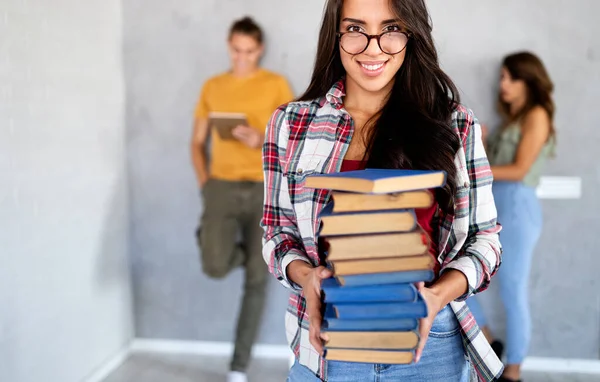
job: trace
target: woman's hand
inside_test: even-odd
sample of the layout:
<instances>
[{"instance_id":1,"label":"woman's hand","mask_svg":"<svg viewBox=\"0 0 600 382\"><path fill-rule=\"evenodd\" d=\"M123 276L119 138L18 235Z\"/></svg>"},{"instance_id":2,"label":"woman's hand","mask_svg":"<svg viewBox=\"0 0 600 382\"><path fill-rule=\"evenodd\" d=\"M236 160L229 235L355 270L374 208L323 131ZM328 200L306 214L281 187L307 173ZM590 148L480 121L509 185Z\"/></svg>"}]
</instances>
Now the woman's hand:
<instances>
[{"instance_id":1,"label":"woman's hand","mask_svg":"<svg viewBox=\"0 0 600 382\"><path fill-rule=\"evenodd\" d=\"M322 356L324 352L323 342L329 341L326 335L321 333L322 318L321 309L321 286L322 280L332 276L332 271L322 266L319 267L313 268L305 277L301 285L306 303L306 314L308 315L309 323L309 335L310 343Z\"/></svg>"},{"instance_id":2,"label":"woman's hand","mask_svg":"<svg viewBox=\"0 0 600 382\"><path fill-rule=\"evenodd\" d=\"M415 354L415 363L418 363L421 357L429 335L434 320L438 313L444 308L445 304L442 297L436 294L432 289L424 287L424 283L422 282L417 284L417 287L427 306L428 316L424 318L420 319L419 331L420 341Z\"/></svg>"}]
</instances>

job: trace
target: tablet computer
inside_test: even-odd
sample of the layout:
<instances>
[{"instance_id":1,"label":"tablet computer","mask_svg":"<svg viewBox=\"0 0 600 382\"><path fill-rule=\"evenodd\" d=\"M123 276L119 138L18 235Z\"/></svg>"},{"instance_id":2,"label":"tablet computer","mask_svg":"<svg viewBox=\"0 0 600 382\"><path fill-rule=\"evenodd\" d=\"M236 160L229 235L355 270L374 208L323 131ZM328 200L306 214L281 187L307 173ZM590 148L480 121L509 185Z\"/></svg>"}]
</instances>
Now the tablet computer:
<instances>
[{"instance_id":1,"label":"tablet computer","mask_svg":"<svg viewBox=\"0 0 600 382\"><path fill-rule=\"evenodd\" d=\"M228 140L233 140L236 138L231 134L234 128L239 125L248 125L247 119L245 113L215 112L210 112L208 116L209 122L209 126L215 129L219 135L221 139Z\"/></svg>"}]
</instances>

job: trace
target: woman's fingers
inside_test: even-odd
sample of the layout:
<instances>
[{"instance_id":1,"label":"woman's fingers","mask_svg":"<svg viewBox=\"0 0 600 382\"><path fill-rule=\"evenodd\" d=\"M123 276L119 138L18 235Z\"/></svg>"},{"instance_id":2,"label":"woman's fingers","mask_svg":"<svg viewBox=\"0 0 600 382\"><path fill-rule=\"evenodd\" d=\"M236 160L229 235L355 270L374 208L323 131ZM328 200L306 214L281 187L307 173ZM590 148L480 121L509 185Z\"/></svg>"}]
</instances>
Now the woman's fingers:
<instances>
[{"instance_id":1,"label":"woman's fingers","mask_svg":"<svg viewBox=\"0 0 600 382\"><path fill-rule=\"evenodd\" d=\"M321 284L322 280L331 277L332 273L328 268L321 266L314 269L312 287L305 290L305 296L307 307L307 312L309 319L309 338L312 346L322 355L324 351L323 343L328 341L328 337L326 333L321 332L322 319L321 310Z\"/></svg>"},{"instance_id":2,"label":"woman's fingers","mask_svg":"<svg viewBox=\"0 0 600 382\"><path fill-rule=\"evenodd\" d=\"M309 337L311 344L319 354L323 354L323 340L321 330L321 324L322 320L320 312L316 309L311 309L309 313L310 320L309 321Z\"/></svg>"}]
</instances>

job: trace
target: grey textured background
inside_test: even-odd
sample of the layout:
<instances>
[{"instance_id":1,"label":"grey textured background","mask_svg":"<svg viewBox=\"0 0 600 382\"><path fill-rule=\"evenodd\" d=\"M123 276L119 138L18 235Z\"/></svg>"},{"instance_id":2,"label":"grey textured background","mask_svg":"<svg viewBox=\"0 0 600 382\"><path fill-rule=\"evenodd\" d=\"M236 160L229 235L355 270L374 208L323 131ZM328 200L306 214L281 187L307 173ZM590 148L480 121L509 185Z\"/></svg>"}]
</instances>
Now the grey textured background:
<instances>
[{"instance_id":1,"label":"grey textured background","mask_svg":"<svg viewBox=\"0 0 600 382\"><path fill-rule=\"evenodd\" d=\"M287 75L297 95L307 85L313 62L323 1L284 2L272 0L204 1L180 1L171 5L161 1L124 0L125 71L127 84L129 151L132 198L132 246L137 335L143 337L200 340L230 340L240 293L242 272L235 272L223 282L210 281L200 273L193 233L201 205L188 156L188 144L193 109L201 85L207 78L228 68L225 40L227 29L234 18L247 14L254 16L265 28L267 35L267 52L263 66ZM525 1L429 0L442 65L455 80L463 93L464 102L474 110L481 120L493 126L498 120L494 110L500 60L504 54L524 48L531 49L543 58L556 84L557 118L560 145L557 159L550 163L547 174L582 176L584 188L582 200L544 201L545 230L535 257L532 279L532 294L535 329L531 354L539 356L599 358L600 321L598 239L594 225L600 205L593 192L600 186L600 168L595 161L588 159L597 148L600 136L597 102L600 97L600 41L597 37L600 27L594 17L600 13L598 1L534 0ZM260 339L262 343L284 343L283 316L287 292L273 281L267 314ZM493 287L483 302L491 311L493 327L501 334L503 326Z\"/></svg>"},{"instance_id":2,"label":"grey textured background","mask_svg":"<svg viewBox=\"0 0 600 382\"><path fill-rule=\"evenodd\" d=\"M130 342L133 335L131 280L128 265L128 196L126 170L124 108L125 97L122 65L121 4L119 0L55 0L51 2L40 0L2 0L0 4L0 380L4 382L79 382Z\"/></svg>"},{"instance_id":3,"label":"grey textured background","mask_svg":"<svg viewBox=\"0 0 600 382\"><path fill-rule=\"evenodd\" d=\"M264 66L287 76L298 95L309 81L323 1L286 2L271 0L182 0L172 4L159 0L86 1L3 0L0 5L0 324L0 380L78 382L132 338L134 319L137 337L230 341L241 288L241 270L219 283L202 276L192 235L202 206L187 153L193 110L201 84L209 77L229 67L224 41L231 20L245 14L253 14L266 29L268 46ZM600 206L594 192L600 187L600 167L594 157L599 143L600 53L598 14L600 3L593 0L488 0L429 0L442 64L463 91L464 100L485 123L495 124L494 102L500 58L506 53L525 48L535 50L545 61L557 86L559 142L558 156L547 169L547 174L577 176L583 178L583 200L544 201L545 229L536 257L531 283L535 330L531 355L598 359L600 342L600 289L597 224ZM260 343L284 344L283 313L288 293L273 281ZM504 329L493 285L484 302L493 315L492 326L500 332ZM127 253L131 254L135 319L133 313Z\"/></svg>"}]
</instances>

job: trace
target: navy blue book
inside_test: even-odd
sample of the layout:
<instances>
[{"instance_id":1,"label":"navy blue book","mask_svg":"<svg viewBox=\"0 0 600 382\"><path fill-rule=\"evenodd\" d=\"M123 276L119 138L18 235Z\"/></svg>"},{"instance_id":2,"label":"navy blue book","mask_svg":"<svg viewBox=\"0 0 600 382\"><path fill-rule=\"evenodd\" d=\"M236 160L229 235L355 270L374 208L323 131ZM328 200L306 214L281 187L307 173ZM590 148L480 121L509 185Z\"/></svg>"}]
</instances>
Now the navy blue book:
<instances>
[{"instance_id":1,"label":"navy blue book","mask_svg":"<svg viewBox=\"0 0 600 382\"><path fill-rule=\"evenodd\" d=\"M428 282L434 280L434 274L433 270L420 270L416 271L409 271L384 273L368 274L341 276L337 276L329 279L323 280L323 284L329 286L334 285L333 282L340 286L347 287L374 285L410 283L415 283L423 281Z\"/></svg>"},{"instance_id":2,"label":"navy blue book","mask_svg":"<svg viewBox=\"0 0 600 382\"><path fill-rule=\"evenodd\" d=\"M427 316L427 306L420 294L416 302L412 302L360 303L346 303L326 304L325 312L327 317L332 317L344 320L367 319L388 319L411 318L423 318Z\"/></svg>"},{"instance_id":3,"label":"navy blue book","mask_svg":"<svg viewBox=\"0 0 600 382\"><path fill-rule=\"evenodd\" d=\"M418 293L416 287L412 284L385 284L369 285L353 287L341 287L335 278L324 279L321 286L324 296L324 303L347 303L368 302L372 303L379 302L413 302L417 300Z\"/></svg>"},{"instance_id":4,"label":"navy blue book","mask_svg":"<svg viewBox=\"0 0 600 382\"><path fill-rule=\"evenodd\" d=\"M418 320L415 318L378 319L338 319L334 317L328 316L326 310L322 324L322 329L325 331L361 331L373 332L392 331L410 331L417 330L418 326Z\"/></svg>"},{"instance_id":5,"label":"navy blue book","mask_svg":"<svg viewBox=\"0 0 600 382\"><path fill-rule=\"evenodd\" d=\"M377 194L402 192L435 188L444 186L446 179L446 173L441 171L408 170L392 169L367 169L362 170L324 174L318 174L307 177L305 186L309 188L334 190L339 191L346 191L360 193L373 193Z\"/></svg>"}]
</instances>

